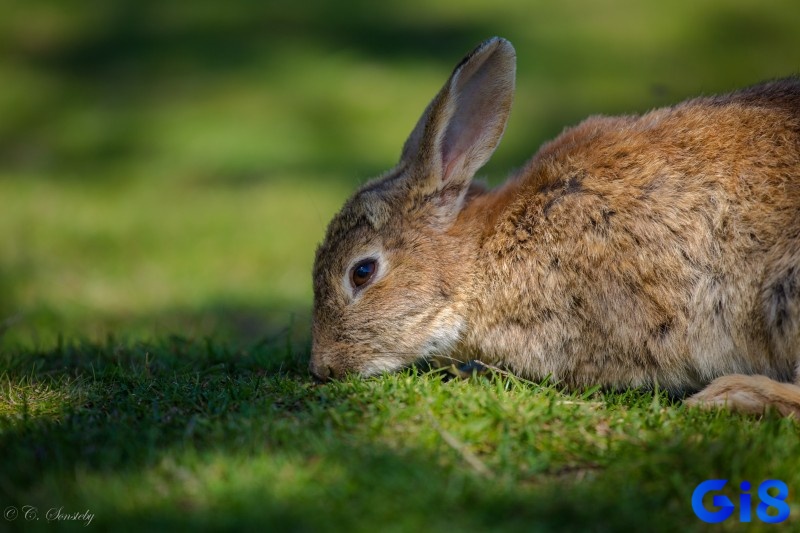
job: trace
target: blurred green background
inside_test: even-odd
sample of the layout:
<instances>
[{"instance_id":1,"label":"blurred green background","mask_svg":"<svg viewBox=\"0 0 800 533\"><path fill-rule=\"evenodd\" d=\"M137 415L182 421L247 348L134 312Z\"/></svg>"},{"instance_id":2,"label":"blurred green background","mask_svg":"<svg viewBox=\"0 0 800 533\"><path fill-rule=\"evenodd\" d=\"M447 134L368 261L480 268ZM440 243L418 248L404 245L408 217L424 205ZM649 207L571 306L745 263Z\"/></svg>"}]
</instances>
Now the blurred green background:
<instances>
[{"instance_id":1,"label":"blurred green background","mask_svg":"<svg viewBox=\"0 0 800 533\"><path fill-rule=\"evenodd\" d=\"M393 165L407 133L461 56L486 37L500 35L512 40L518 51L518 92L506 138L484 173L495 183L526 160L542 142L588 115L639 112L693 95L721 91L800 71L800 3L795 1L695 0L656 2L401 0L160 2L140 0L8 1L0 7L0 325L3 345L50 345L59 335L69 338L142 338L174 333L189 336L220 336L249 342L291 329L305 339L311 300L310 266L328 220L356 185Z\"/></svg>"}]
</instances>

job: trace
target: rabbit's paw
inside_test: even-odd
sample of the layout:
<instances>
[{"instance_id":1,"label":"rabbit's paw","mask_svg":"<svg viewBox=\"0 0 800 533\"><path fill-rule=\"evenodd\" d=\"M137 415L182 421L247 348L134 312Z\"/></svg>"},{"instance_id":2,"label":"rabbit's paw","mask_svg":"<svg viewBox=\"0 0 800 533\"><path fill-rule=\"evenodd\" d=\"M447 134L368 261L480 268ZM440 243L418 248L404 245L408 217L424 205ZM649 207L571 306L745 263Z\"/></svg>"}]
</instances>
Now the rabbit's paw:
<instances>
[{"instance_id":1,"label":"rabbit's paw","mask_svg":"<svg viewBox=\"0 0 800 533\"><path fill-rule=\"evenodd\" d=\"M771 408L786 416L793 413L800 420L800 387L789 384L777 382L764 376L728 375L716 379L707 387L685 401L687 405L694 405L705 408L724 408L743 413L760 415Z\"/></svg>"}]
</instances>

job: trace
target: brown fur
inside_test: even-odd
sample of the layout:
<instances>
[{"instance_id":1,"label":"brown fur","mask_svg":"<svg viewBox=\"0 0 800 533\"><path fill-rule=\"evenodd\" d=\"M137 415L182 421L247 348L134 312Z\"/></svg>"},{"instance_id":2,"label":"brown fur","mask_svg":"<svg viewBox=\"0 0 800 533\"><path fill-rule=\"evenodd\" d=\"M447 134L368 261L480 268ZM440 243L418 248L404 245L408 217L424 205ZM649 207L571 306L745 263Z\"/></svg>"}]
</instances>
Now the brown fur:
<instances>
[{"instance_id":1,"label":"brown fur","mask_svg":"<svg viewBox=\"0 0 800 533\"><path fill-rule=\"evenodd\" d=\"M355 193L332 222L317 255L314 271L315 307L311 371L320 378L338 377L349 371L367 374L399 368L422 357L479 358L533 379L549 375L572 388L596 384L624 387L659 384L677 392L698 390L723 375L692 402L758 412L771 404L784 414L800 413L800 387L778 383L800 378L800 78L783 79L721 96L700 98L638 116L589 118L543 147L522 170L497 189L485 192L470 181L500 141L513 94L514 50L506 41L493 38L465 58L427 110L407 142L399 166ZM354 293L347 286L348 267L370 253L379 259L380 272L372 283Z\"/></svg>"}]
</instances>

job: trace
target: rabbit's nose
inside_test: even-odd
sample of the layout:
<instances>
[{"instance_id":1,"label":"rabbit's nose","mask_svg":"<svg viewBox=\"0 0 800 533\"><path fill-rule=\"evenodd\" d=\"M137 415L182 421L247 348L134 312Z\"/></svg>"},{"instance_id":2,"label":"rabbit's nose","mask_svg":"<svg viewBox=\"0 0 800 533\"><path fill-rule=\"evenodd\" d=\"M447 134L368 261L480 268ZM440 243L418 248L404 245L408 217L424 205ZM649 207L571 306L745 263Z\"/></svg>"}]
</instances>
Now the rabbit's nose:
<instances>
[{"instance_id":1,"label":"rabbit's nose","mask_svg":"<svg viewBox=\"0 0 800 533\"><path fill-rule=\"evenodd\" d=\"M325 382L330 380L331 378L332 371L331 367L323 363L315 365L313 361L309 366L309 370L315 380L319 382Z\"/></svg>"}]
</instances>

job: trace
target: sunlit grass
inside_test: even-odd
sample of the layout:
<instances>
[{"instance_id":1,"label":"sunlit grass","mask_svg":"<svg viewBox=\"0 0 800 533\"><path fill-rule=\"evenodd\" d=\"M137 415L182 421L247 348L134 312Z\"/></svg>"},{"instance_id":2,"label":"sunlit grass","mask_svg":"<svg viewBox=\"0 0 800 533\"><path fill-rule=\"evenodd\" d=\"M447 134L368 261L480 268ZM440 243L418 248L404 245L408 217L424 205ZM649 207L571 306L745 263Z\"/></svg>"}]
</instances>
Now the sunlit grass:
<instances>
[{"instance_id":1,"label":"sunlit grass","mask_svg":"<svg viewBox=\"0 0 800 533\"><path fill-rule=\"evenodd\" d=\"M50 335L60 332L80 335L87 323L94 322L108 326L126 320L158 319L158 315L216 306L247 306L288 313L295 308L296 302L310 299L310 267L318 237L345 191L337 183L296 184L277 181L241 184L245 191L216 183L166 183L160 187L137 181L111 190L33 179L24 183L0 182L0 195L11 194L18 200L5 208L2 245L7 289L16 301L28 305L8 334L35 324L37 310L55 314L56 323L49 325Z\"/></svg>"}]
</instances>

